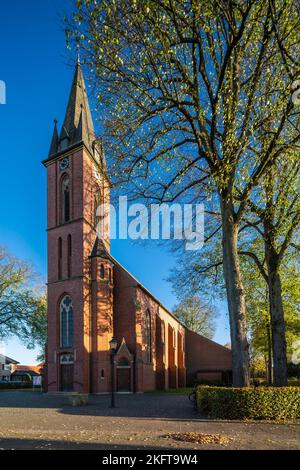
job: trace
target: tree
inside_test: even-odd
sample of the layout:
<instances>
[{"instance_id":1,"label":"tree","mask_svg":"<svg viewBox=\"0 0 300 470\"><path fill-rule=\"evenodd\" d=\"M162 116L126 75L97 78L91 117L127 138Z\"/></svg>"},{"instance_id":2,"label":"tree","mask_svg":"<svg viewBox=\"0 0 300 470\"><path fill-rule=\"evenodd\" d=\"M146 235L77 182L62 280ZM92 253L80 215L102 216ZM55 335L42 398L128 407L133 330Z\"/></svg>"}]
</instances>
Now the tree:
<instances>
[{"instance_id":1,"label":"tree","mask_svg":"<svg viewBox=\"0 0 300 470\"><path fill-rule=\"evenodd\" d=\"M173 312L176 317L188 328L193 331L206 337L211 339L213 337L215 330L215 323L214 321L217 316L216 310L206 303L202 301L199 296L191 296L183 299L179 304L175 306Z\"/></svg>"},{"instance_id":2,"label":"tree","mask_svg":"<svg viewBox=\"0 0 300 470\"><path fill-rule=\"evenodd\" d=\"M254 255L259 261L264 255L264 240L258 232L254 231L254 236L249 236L240 247L241 251L241 267L244 283L250 341L251 362L263 356L268 370L268 380L271 385L273 381L272 366L273 361L272 346L272 332L270 314L270 306L268 284L257 265L253 260ZM220 254L220 236L216 238L204 247L204 251L196 257L194 253L182 256L181 252L178 261L169 278L175 293L179 296L200 295L209 301L212 299L220 301L225 298L225 288L222 275L222 260ZM279 271L282 287L282 298L286 331L287 356L291 357L293 350L293 343L299 336L300 329L299 294L300 290L299 279L299 268L293 252L293 246L286 252Z\"/></svg>"},{"instance_id":3,"label":"tree","mask_svg":"<svg viewBox=\"0 0 300 470\"><path fill-rule=\"evenodd\" d=\"M222 235L223 269L227 294L233 362L233 382L236 387L249 384L249 357L246 322L246 307L238 251L238 237L240 225L251 193L274 160L299 140L299 133L291 126L293 105L291 101L291 85L298 71L299 41L299 21L296 2L276 0L268 2L262 0L214 1L149 0L141 2L134 0L100 0L96 2L80 0L66 32L69 41L81 42L84 57L92 69L99 102L105 108L106 128L105 136L107 153L111 159L110 172L114 179L130 190L133 196L163 202L194 199L210 192L212 187L218 192L221 217ZM264 132L264 121L271 123L268 132ZM263 132L264 148L259 145Z\"/></svg>"},{"instance_id":4,"label":"tree","mask_svg":"<svg viewBox=\"0 0 300 470\"><path fill-rule=\"evenodd\" d=\"M254 216L245 225L257 232L263 243L261 251L254 253L251 249L241 253L250 256L256 264L268 287L270 319L272 332L272 344L274 368L274 383L279 387L287 384L286 336L285 331L285 320L281 280L281 266L288 251L293 250L294 238L299 231L300 221L300 196L299 192L300 176L300 166L298 153L294 151L278 159L272 166L262 180L262 190L260 194L250 199L248 204Z\"/></svg>"},{"instance_id":5,"label":"tree","mask_svg":"<svg viewBox=\"0 0 300 470\"><path fill-rule=\"evenodd\" d=\"M28 328L24 335L21 334L20 339L26 344L29 349L36 347L39 349L39 354L36 360L41 361L45 360L45 350L47 339L47 305L46 294L42 292L34 296L35 309L33 309L32 314L28 320Z\"/></svg>"},{"instance_id":6,"label":"tree","mask_svg":"<svg viewBox=\"0 0 300 470\"><path fill-rule=\"evenodd\" d=\"M16 335L22 341L31 349L36 345L44 348L47 324L46 315L46 307L45 296L38 288L33 286L34 278L31 266L27 263L23 262L12 256L2 247L0 247L0 338L7 338L12 335Z\"/></svg>"},{"instance_id":7,"label":"tree","mask_svg":"<svg viewBox=\"0 0 300 470\"><path fill-rule=\"evenodd\" d=\"M274 372L274 382L276 385L276 362L273 360L274 356L274 351L272 338L274 330L271 319L269 292L268 284L258 268L251 258L243 255L242 262L243 277L246 291L246 297L249 329L251 340L251 353L252 359L263 356L265 360L268 370L268 382L273 384L273 370ZM282 304L284 313L285 331L285 337L287 356L291 356L293 343L299 335L300 324L299 307L299 270L293 254L286 254L280 268L279 273L282 289ZM263 252L263 240L260 239L261 248L248 247L251 253L255 253L259 259Z\"/></svg>"}]
</instances>

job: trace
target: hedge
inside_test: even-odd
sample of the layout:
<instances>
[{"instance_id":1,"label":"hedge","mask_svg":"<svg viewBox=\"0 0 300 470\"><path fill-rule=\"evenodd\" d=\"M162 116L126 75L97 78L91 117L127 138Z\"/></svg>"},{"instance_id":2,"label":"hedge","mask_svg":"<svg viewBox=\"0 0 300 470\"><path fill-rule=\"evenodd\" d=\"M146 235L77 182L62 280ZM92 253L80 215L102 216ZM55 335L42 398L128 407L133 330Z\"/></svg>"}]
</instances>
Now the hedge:
<instances>
[{"instance_id":1,"label":"hedge","mask_svg":"<svg viewBox=\"0 0 300 470\"><path fill-rule=\"evenodd\" d=\"M248 419L261 420L266 419L270 420L287 419L295 419L300 418L300 387L254 387L240 388L200 386L197 389L197 408L199 412L212 418L227 419L237 419L241 420Z\"/></svg>"},{"instance_id":2,"label":"hedge","mask_svg":"<svg viewBox=\"0 0 300 470\"><path fill-rule=\"evenodd\" d=\"M25 389L32 388L32 383L30 382L8 382L8 381L6 382L2 381L4 382L0 382L0 390L10 390L21 389Z\"/></svg>"}]
</instances>

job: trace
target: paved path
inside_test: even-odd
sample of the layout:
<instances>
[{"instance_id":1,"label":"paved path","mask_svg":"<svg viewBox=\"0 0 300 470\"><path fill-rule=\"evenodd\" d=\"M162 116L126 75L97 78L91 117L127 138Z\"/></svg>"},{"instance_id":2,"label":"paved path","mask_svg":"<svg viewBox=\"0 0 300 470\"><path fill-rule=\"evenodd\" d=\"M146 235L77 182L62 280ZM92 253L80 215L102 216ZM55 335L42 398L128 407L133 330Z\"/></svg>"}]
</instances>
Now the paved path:
<instances>
[{"instance_id":1,"label":"paved path","mask_svg":"<svg viewBox=\"0 0 300 470\"><path fill-rule=\"evenodd\" d=\"M80 407L71 407L65 397L44 395L38 392L0 392L0 449L153 449L293 449L300 449L300 424L248 423L219 421L201 419L194 410L185 395L166 394L116 395L117 408L111 410L108 396L91 397L89 405ZM204 445L179 442L164 436L175 432L200 432L226 435L234 439L226 447L216 444L208 444Z\"/></svg>"}]
</instances>

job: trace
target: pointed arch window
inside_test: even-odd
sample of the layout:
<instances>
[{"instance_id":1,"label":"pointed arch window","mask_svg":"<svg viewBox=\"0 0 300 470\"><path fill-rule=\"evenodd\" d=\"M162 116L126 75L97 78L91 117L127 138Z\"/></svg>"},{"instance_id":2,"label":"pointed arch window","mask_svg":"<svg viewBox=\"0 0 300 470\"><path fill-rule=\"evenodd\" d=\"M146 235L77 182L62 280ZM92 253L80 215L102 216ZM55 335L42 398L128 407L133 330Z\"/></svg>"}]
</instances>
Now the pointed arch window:
<instances>
[{"instance_id":1,"label":"pointed arch window","mask_svg":"<svg viewBox=\"0 0 300 470\"><path fill-rule=\"evenodd\" d=\"M151 338L152 334L151 329L151 316L149 310L147 310L146 313L145 323L146 329L145 327L146 333L145 338L146 342L145 347L146 345L146 361L147 363L151 363L152 358L151 351Z\"/></svg>"},{"instance_id":2,"label":"pointed arch window","mask_svg":"<svg viewBox=\"0 0 300 470\"><path fill-rule=\"evenodd\" d=\"M93 219L94 226L96 230L100 230L100 225L99 227L100 219L100 213L99 215L100 208L99 210L100 202L100 190L98 187L95 192L94 199L94 221Z\"/></svg>"},{"instance_id":3,"label":"pointed arch window","mask_svg":"<svg viewBox=\"0 0 300 470\"><path fill-rule=\"evenodd\" d=\"M100 266L100 278L103 279L104 279L105 275L104 265L102 263Z\"/></svg>"},{"instance_id":4,"label":"pointed arch window","mask_svg":"<svg viewBox=\"0 0 300 470\"><path fill-rule=\"evenodd\" d=\"M162 321L161 326L161 339L162 343L163 357L165 357L165 325L164 321Z\"/></svg>"},{"instance_id":5,"label":"pointed arch window","mask_svg":"<svg viewBox=\"0 0 300 470\"><path fill-rule=\"evenodd\" d=\"M65 175L62 180L61 183L61 222L64 223L69 221L70 219L70 180L68 175Z\"/></svg>"},{"instance_id":6,"label":"pointed arch window","mask_svg":"<svg viewBox=\"0 0 300 470\"><path fill-rule=\"evenodd\" d=\"M73 332L74 328L73 309L73 305L71 297L67 295L61 300L60 307L60 347L66 348L73 347L73 338L74 334Z\"/></svg>"}]
</instances>

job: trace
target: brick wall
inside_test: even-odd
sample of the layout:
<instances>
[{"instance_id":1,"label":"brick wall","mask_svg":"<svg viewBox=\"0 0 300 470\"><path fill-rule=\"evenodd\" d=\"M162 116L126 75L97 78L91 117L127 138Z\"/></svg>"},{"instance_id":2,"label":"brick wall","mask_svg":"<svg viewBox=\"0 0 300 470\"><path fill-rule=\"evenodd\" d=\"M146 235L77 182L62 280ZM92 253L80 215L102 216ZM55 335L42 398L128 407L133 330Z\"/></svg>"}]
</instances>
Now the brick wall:
<instances>
[{"instance_id":1,"label":"brick wall","mask_svg":"<svg viewBox=\"0 0 300 470\"><path fill-rule=\"evenodd\" d=\"M60 389L60 375L59 358L62 353L69 352L74 354L74 391L88 392L90 388L90 368L91 338L90 331L91 321L90 256L96 235L93 225L92 201L93 197L92 190L95 180L93 172L93 163L87 151L82 147L68 154L69 160L69 168L64 172L59 172L59 160L51 162L47 167L48 227L48 345L47 349L48 363L48 391L56 391ZM60 301L66 294L70 295L73 301L74 319L74 345L72 349L62 350L59 339L60 318L59 309ZM70 179L70 221L62 224L60 219L61 179L66 173ZM58 260L58 243L60 237L62 242L61 273L61 278L59 278ZM71 237L71 256L68 260L68 237Z\"/></svg>"},{"instance_id":2,"label":"brick wall","mask_svg":"<svg viewBox=\"0 0 300 470\"><path fill-rule=\"evenodd\" d=\"M186 330L186 357L187 379L187 383L192 385L196 379L196 375L199 370L204 371L220 371L231 370L232 366L232 358L230 350L210 340L187 329Z\"/></svg>"}]
</instances>

